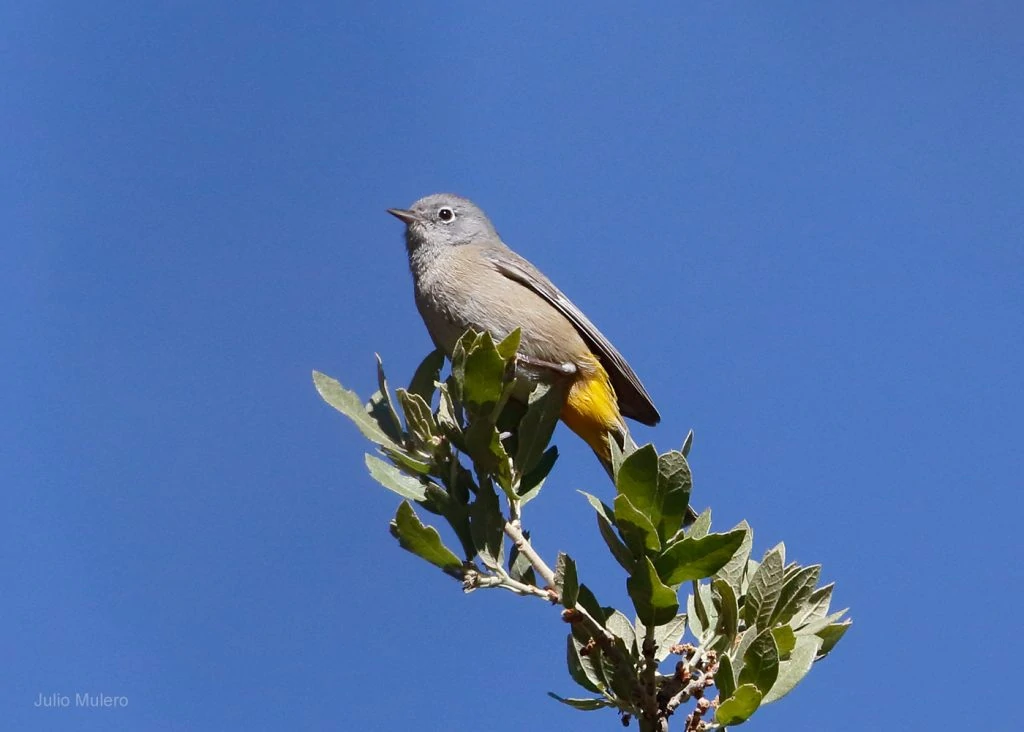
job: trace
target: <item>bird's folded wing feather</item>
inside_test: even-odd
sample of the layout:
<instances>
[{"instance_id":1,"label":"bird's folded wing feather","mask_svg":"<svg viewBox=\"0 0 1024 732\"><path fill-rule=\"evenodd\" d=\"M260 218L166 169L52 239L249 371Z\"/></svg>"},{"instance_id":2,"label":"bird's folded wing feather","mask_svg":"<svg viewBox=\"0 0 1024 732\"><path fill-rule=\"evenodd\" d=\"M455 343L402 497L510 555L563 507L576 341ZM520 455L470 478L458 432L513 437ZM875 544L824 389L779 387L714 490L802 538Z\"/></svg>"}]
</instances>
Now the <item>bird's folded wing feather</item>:
<instances>
[{"instance_id":1,"label":"bird's folded wing feather","mask_svg":"<svg viewBox=\"0 0 1024 732\"><path fill-rule=\"evenodd\" d=\"M618 398L621 412L625 416L647 425L655 425L661 420L650 396L633 370L618 351L569 298L563 294L549 279L528 261L508 248L502 248L486 252L498 271L506 277L527 287L542 297L569 319L600 360L607 371Z\"/></svg>"}]
</instances>

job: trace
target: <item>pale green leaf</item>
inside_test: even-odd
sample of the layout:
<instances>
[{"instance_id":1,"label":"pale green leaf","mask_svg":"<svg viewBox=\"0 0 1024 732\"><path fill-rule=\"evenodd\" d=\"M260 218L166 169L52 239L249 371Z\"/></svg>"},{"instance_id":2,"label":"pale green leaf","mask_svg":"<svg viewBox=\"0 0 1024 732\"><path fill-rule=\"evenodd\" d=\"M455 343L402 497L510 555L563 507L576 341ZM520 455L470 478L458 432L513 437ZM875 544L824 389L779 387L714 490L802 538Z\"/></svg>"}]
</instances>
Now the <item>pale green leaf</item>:
<instances>
[{"instance_id":1,"label":"pale green leaf","mask_svg":"<svg viewBox=\"0 0 1024 732\"><path fill-rule=\"evenodd\" d=\"M688 457L689 452L692 446L694 437L694 432L691 428L685 437L680 451L684 456L684 457Z\"/></svg>"},{"instance_id":2,"label":"pale green leaf","mask_svg":"<svg viewBox=\"0 0 1024 732\"><path fill-rule=\"evenodd\" d=\"M457 573L462 568L462 562L454 553L443 544L436 529L422 524L408 501L402 501L390 526L392 534L396 537L403 548L444 570L450 573Z\"/></svg>"},{"instance_id":3,"label":"pale green leaf","mask_svg":"<svg viewBox=\"0 0 1024 732\"><path fill-rule=\"evenodd\" d=\"M509 361L515 357L519 348L521 340L521 328L516 328L506 337L496 344L495 349L501 358L505 361Z\"/></svg>"},{"instance_id":4,"label":"pale green leaf","mask_svg":"<svg viewBox=\"0 0 1024 732\"><path fill-rule=\"evenodd\" d=\"M760 627L768 627L770 618L781 593L784 570L784 546L780 544L767 552L762 562L751 579L743 610L743 617L749 625L756 624Z\"/></svg>"},{"instance_id":5,"label":"pale green leaf","mask_svg":"<svg viewBox=\"0 0 1024 732\"><path fill-rule=\"evenodd\" d=\"M631 649L632 654L636 655L638 648L638 640L636 636L633 624L625 615L616 610L607 616L605 624L606 629L616 636L622 639L626 645Z\"/></svg>"},{"instance_id":6,"label":"pale green leaf","mask_svg":"<svg viewBox=\"0 0 1024 732\"><path fill-rule=\"evenodd\" d=\"M564 396L563 390L544 384L538 384L530 395L526 410L518 426L518 443L514 459L515 468L525 476L536 468L544 455L560 415Z\"/></svg>"},{"instance_id":7,"label":"pale green leaf","mask_svg":"<svg viewBox=\"0 0 1024 732\"><path fill-rule=\"evenodd\" d=\"M661 582L654 567L649 558L644 557L638 561L635 573L627 579L627 590L636 610L638 617L648 626L666 624L674 618L678 609L677 593Z\"/></svg>"},{"instance_id":8,"label":"pale green leaf","mask_svg":"<svg viewBox=\"0 0 1024 732\"><path fill-rule=\"evenodd\" d=\"M660 541L655 527L647 516L635 507L625 494L619 493L614 500L614 507L615 523L623 539L636 559L640 559L648 553L654 553L659 551L661 547Z\"/></svg>"},{"instance_id":9,"label":"pale green leaf","mask_svg":"<svg viewBox=\"0 0 1024 732\"><path fill-rule=\"evenodd\" d=\"M771 690L765 695L764 702L766 704L776 701L790 692L808 673L821 645L821 639L816 636L808 636L804 637L797 637L795 646L788 660L781 662L777 679Z\"/></svg>"},{"instance_id":10,"label":"pale green leaf","mask_svg":"<svg viewBox=\"0 0 1024 732\"><path fill-rule=\"evenodd\" d=\"M711 523L712 513L710 508L706 508L695 520L688 528L685 532L685 536L694 539L700 539L709 534Z\"/></svg>"},{"instance_id":11,"label":"pale green leaf","mask_svg":"<svg viewBox=\"0 0 1024 732\"><path fill-rule=\"evenodd\" d=\"M725 580L715 579L712 583L713 598L718 611L718 619L716 627L716 634L720 639L715 649L721 651L731 648L738 633L738 626L739 616L738 601L734 589Z\"/></svg>"},{"instance_id":12,"label":"pale green leaf","mask_svg":"<svg viewBox=\"0 0 1024 732\"><path fill-rule=\"evenodd\" d=\"M396 467L370 454L365 454L365 462L371 476L379 483L390 490L405 498L416 501L423 501L426 497L426 490L424 485L420 480L404 473Z\"/></svg>"},{"instance_id":13,"label":"pale green leaf","mask_svg":"<svg viewBox=\"0 0 1024 732\"><path fill-rule=\"evenodd\" d=\"M658 490L658 455L653 445L649 444L639 448L624 459L615 478L618 493L627 497L634 507L655 527L661 522L662 513Z\"/></svg>"},{"instance_id":14,"label":"pale green leaf","mask_svg":"<svg viewBox=\"0 0 1024 732\"><path fill-rule=\"evenodd\" d=\"M734 695L737 686L735 673L733 669L731 660L728 655L722 655L719 660L719 666L714 676L715 684L719 691L719 704Z\"/></svg>"},{"instance_id":15,"label":"pale green leaf","mask_svg":"<svg viewBox=\"0 0 1024 732\"><path fill-rule=\"evenodd\" d=\"M614 707L615 703L603 698L589 698L585 699L573 698L563 698L551 692L547 692L549 696L562 703L581 711L591 711L609 707Z\"/></svg>"},{"instance_id":16,"label":"pale green leaf","mask_svg":"<svg viewBox=\"0 0 1024 732\"><path fill-rule=\"evenodd\" d=\"M662 580L670 586L678 586L685 582L710 577L728 563L744 540L746 533L742 528L726 534L711 534L699 539L686 537L665 548L663 552L655 558L654 563Z\"/></svg>"},{"instance_id":17,"label":"pale green leaf","mask_svg":"<svg viewBox=\"0 0 1024 732\"><path fill-rule=\"evenodd\" d=\"M739 686L728 699L720 704L715 714L715 721L722 726L737 725L747 720L756 711L760 704L763 696L756 686L749 684Z\"/></svg>"},{"instance_id":18,"label":"pale green leaf","mask_svg":"<svg viewBox=\"0 0 1024 732\"><path fill-rule=\"evenodd\" d=\"M794 631L789 625L782 625L772 628L772 633L775 639L779 654L780 659L787 659L795 646L796 638Z\"/></svg>"},{"instance_id":19,"label":"pale green leaf","mask_svg":"<svg viewBox=\"0 0 1024 732\"><path fill-rule=\"evenodd\" d=\"M819 658L827 655L844 635L852 623L852 620L848 619L846 621L831 624L820 630L816 634L823 642L819 652Z\"/></svg>"},{"instance_id":20,"label":"pale green leaf","mask_svg":"<svg viewBox=\"0 0 1024 732\"><path fill-rule=\"evenodd\" d=\"M469 505L469 514L472 539L481 561L494 572L503 566L504 544L504 536L503 529L505 520L502 514L497 495L489 481L479 488L475 500Z\"/></svg>"},{"instance_id":21,"label":"pale green leaf","mask_svg":"<svg viewBox=\"0 0 1024 732\"><path fill-rule=\"evenodd\" d=\"M581 655L580 650L582 646L570 633L567 637L567 664L570 675L577 684L590 691L600 693L605 685L604 681L594 663L592 659Z\"/></svg>"},{"instance_id":22,"label":"pale green leaf","mask_svg":"<svg viewBox=\"0 0 1024 732\"><path fill-rule=\"evenodd\" d=\"M683 520L687 513L689 496L692 488L692 475L685 457L681 452L670 451L657 456L657 492L653 499L653 504L660 517L655 523L663 543L667 542L682 526Z\"/></svg>"},{"instance_id":23,"label":"pale green leaf","mask_svg":"<svg viewBox=\"0 0 1024 732\"><path fill-rule=\"evenodd\" d=\"M753 531L746 521L742 521L732 531L743 530L747 533L738 549L722 569L717 572L716 576L726 580L734 587L739 587L752 547L753 539Z\"/></svg>"},{"instance_id":24,"label":"pale green leaf","mask_svg":"<svg viewBox=\"0 0 1024 732\"><path fill-rule=\"evenodd\" d=\"M579 591L579 587L576 564L566 553L559 552L556 562L555 573L555 589L559 594L563 606L570 609L576 607Z\"/></svg>"},{"instance_id":25,"label":"pale green leaf","mask_svg":"<svg viewBox=\"0 0 1024 732\"><path fill-rule=\"evenodd\" d=\"M681 642L686 629L687 619L687 614L678 614L664 625L656 626L654 638L657 646L655 658L659 663L669 657L671 647Z\"/></svg>"},{"instance_id":26,"label":"pale green leaf","mask_svg":"<svg viewBox=\"0 0 1024 732\"><path fill-rule=\"evenodd\" d=\"M635 565L635 561L631 552L615 532L614 528L614 515L611 508L594 496L583 491L579 491L590 503L594 507L600 533L613 556L628 573L632 572Z\"/></svg>"},{"instance_id":27,"label":"pale green leaf","mask_svg":"<svg viewBox=\"0 0 1024 732\"><path fill-rule=\"evenodd\" d=\"M440 377L440 373L443 366L445 357L443 351L436 349L426 356L416 369L407 389L409 393L417 395L427 403L431 403L433 395Z\"/></svg>"},{"instance_id":28,"label":"pale green leaf","mask_svg":"<svg viewBox=\"0 0 1024 732\"><path fill-rule=\"evenodd\" d=\"M462 389L462 400L466 405L474 407L482 414L498 403L504 389L504 379L506 364L497 350L489 334L483 333L474 348L466 353Z\"/></svg>"},{"instance_id":29,"label":"pale green leaf","mask_svg":"<svg viewBox=\"0 0 1024 732\"><path fill-rule=\"evenodd\" d=\"M313 378L316 389L323 399L331 406L349 418L366 438L380 445L386 445L397 449L400 447L381 428L377 422L366 410L362 402L356 393L342 387L338 381L317 371L313 371Z\"/></svg>"},{"instance_id":30,"label":"pale green leaf","mask_svg":"<svg viewBox=\"0 0 1024 732\"><path fill-rule=\"evenodd\" d=\"M775 683L778 676L780 663L778 650L771 630L765 630L758 634L743 655L743 665L739 673L739 685L752 684L758 688L762 694L767 694Z\"/></svg>"},{"instance_id":31,"label":"pale green leaf","mask_svg":"<svg viewBox=\"0 0 1024 732\"><path fill-rule=\"evenodd\" d=\"M771 614L769 622L772 625L789 622L801 608L803 603L811 595L820 576L821 564L802 568L790 573L788 578L784 582L774 609Z\"/></svg>"}]
</instances>

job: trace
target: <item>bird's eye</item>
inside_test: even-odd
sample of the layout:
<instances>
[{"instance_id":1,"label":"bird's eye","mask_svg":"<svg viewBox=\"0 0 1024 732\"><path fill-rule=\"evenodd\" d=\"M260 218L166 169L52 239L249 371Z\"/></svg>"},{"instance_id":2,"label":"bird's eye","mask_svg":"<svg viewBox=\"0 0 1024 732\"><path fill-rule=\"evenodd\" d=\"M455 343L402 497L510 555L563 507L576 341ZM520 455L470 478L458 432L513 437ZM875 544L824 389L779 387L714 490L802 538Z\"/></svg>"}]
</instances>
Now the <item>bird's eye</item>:
<instances>
[{"instance_id":1,"label":"bird's eye","mask_svg":"<svg viewBox=\"0 0 1024 732\"><path fill-rule=\"evenodd\" d=\"M448 207L443 207L439 209L438 214L439 219L444 222L450 222L455 216L455 215L452 209Z\"/></svg>"}]
</instances>

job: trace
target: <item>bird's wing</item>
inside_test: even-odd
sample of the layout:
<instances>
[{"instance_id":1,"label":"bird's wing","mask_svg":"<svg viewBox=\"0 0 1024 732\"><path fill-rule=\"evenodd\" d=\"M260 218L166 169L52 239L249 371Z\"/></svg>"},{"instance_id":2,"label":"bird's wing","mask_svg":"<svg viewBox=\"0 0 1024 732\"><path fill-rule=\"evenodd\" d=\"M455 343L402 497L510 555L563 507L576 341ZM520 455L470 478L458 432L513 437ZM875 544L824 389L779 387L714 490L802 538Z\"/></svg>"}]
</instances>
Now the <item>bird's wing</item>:
<instances>
[{"instance_id":1,"label":"bird's wing","mask_svg":"<svg viewBox=\"0 0 1024 732\"><path fill-rule=\"evenodd\" d=\"M617 396L621 413L625 416L647 425L656 425L660 420L660 416L650 396L636 374L618 351L569 298L564 295L547 277L528 261L508 248L484 250L485 255L492 260L497 270L506 277L525 286L543 298L569 319L597 356L608 373Z\"/></svg>"}]
</instances>

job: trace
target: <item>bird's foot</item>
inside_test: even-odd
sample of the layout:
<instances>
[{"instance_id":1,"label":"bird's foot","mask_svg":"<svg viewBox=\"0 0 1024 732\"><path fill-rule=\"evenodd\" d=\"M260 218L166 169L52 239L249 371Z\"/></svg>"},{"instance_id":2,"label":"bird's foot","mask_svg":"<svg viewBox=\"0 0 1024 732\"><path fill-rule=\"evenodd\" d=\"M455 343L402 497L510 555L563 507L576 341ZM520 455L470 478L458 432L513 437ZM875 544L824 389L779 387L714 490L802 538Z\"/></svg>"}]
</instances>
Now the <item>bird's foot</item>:
<instances>
[{"instance_id":1,"label":"bird's foot","mask_svg":"<svg viewBox=\"0 0 1024 732\"><path fill-rule=\"evenodd\" d=\"M575 364L568 362L558 364L522 354L518 354L517 358L519 362L526 366L534 369L553 372L557 375L564 377L571 377L577 375L578 369Z\"/></svg>"}]
</instances>

